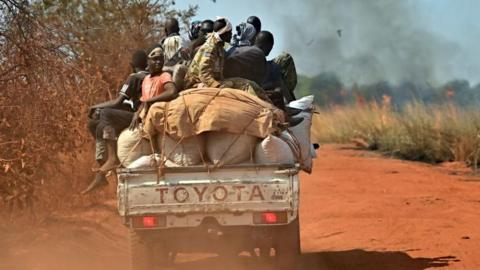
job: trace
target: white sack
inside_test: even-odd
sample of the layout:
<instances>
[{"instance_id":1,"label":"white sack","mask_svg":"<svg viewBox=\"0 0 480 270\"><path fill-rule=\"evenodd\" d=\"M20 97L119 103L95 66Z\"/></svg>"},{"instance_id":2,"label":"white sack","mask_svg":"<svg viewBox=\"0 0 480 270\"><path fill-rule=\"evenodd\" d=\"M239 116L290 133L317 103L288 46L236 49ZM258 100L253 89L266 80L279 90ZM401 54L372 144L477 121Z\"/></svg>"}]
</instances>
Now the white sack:
<instances>
[{"instance_id":1,"label":"white sack","mask_svg":"<svg viewBox=\"0 0 480 270\"><path fill-rule=\"evenodd\" d=\"M205 150L205 140L204 135L199 135L187 138L185 138L179 143L167 135L163 144L162 136L158 136L158 147L164 151L164 154L167 159L180 166L189 166L202 164L202 156L204 156Z\"/></svg>"},{"instance_id":2,"label":"white sack","mask_svg":"<svg viewBox=\"0 0 480 270\"><path fill-rule=\"evenodd\" d=\"M283 139L273 135L269 135L263 140L257 144L255 151L255 163L266 164L272 163L275 164L294 164L296 161L296 159L292 149L287 142Z\"/></svg>"},{"instance_id":3,"label":"white sack","mask_svg":"<svg viewBox=\"0 0 480 270\"><path fill-rule=\"evenodd\" d=\"M147 155L152 153L149 141L141 136L141 130L139 129L131 130L127 129L122 132L118 138L117 143L117 155L122 166L127 167L134 161L142 156Z\"/></svg>"},{"instance_id":4,"label":"white sack","mask_svg":"<svg viewBox=\"0 0 480 270\"><path fill-rule=\"evenodd\" d=\"M160 155L158 154L152 155L154 154L150 155L146 155L142 156L130 164L127 168L132 169L138 168L153 167L160 165ZM169 160L167 160L164 164L165 167L178 167L180 166L176 164Z\"/></svg>"},{"instance_id":5,"label":"white sack","mask_svg":"<svg viewBox=\"0 0 480 270\"><path fill-rule=\"evenodd\" d=\"M258 139L255 137L250 135L229 133L225 132L208 132L207 134L206 145L207 155L212 163L218 166L236 164L252 159L254 148Z\"/></svg>"},{"instance_id":6,"label":"white sack","mask_svg":"<svg viewBox=\"0 0 480 270\"><path fill-rule=\"evenodd\" d=\"M313 95L309 95L301 98L297 100L292 101L287 105L290 107L302 110L307 110L312 108L314 97Z\"/></svg>"},{"instance_id":7,"label":"white sack","mask_svg":"<svg viewBox=\"0 0 480 270\"><path fill-rule=\"evenodd\" d=\"M314 96L310 95L302 98L298 100L293 101L288 104L289 107L305 110L297 115L299 117L303 117L304 119L301 123L294 127L289 128L290 131L298 141L300 146L300 164L303 170L308 173L311 173L312 167L312 154L311 149L312 145L311 143L310 136L312 120L312 109Z\"/></svg>"}]
</instances>

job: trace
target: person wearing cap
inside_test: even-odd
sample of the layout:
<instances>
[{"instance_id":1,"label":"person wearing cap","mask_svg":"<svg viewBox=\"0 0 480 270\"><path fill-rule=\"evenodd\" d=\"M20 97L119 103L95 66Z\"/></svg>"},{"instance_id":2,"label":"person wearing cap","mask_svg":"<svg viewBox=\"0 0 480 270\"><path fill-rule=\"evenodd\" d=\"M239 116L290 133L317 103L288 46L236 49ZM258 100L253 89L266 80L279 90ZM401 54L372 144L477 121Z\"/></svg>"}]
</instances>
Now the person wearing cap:
<instances>
[{"instance_id":1,"label":"person wearing cap","mask_svg":"<svg viewBox=\"0 0 480 270\"><path fill-rule=\"evenodd\" d=\"M142 95L140 99L142 102L143 107L138 110L131 122L130 129L136 128L139 122L139 114L143 109L143 113L146 114L149 108L153 103L174 100L178 95L178 90L172 78L172 75L168 72L163 72L164 58L164 52L161 47L157 47L152 50L148 56L148 66L150 74L145 77L142 84Z\"/></svg>"},{"instance_id":2,"label":"person wearing cap","mask_svg":"<svg viewBox=\"0 0 480 270\"><path fill-rule=\"evenodd\" d=\"M119 162L116 153L116 139L122 130L130 126L131 129L135 129L140 121L140 112L147 113L150 106L155 102L170 101L178 96L178 92L170 74L162 71L164 62L164 50L160 47L154 47L148 55L148 69L151 74L145 75L140 86L137 83L135 89L121 91L121 95L137 99L139 104L135 107L136 111L124 111L112 109L102 109L99 116L99 122L103 129L97 132L97 138L100 135L107 145L107 159L97 171L94 179L85 190L81 191L83 195L99 187L107 185L106 174L111 170L115 168Z\"/></svg>"}]
</instances>

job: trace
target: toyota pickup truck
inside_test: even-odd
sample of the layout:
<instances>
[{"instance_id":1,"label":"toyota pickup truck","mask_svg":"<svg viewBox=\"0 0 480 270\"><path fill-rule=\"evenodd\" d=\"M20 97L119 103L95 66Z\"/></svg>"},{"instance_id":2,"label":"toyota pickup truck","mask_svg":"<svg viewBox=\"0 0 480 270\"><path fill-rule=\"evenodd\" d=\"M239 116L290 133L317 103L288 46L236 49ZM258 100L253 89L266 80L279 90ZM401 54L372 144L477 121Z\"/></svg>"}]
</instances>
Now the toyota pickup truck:
<instances>
[{"instance_id":1,"label":"toyota pickup truck","mask_svg":"<svg viewBox=\"0 0 480 270\"><path fill-rule=\"evenodd\" d=\"M270 164L238 164L213 169L200 166L164 168L161 173L155 168L118 169L118 209L131 233L131 245L132 269L139 270L155 269L172 263L177 253L216 253L229 259L243 252L259 258L268 257L268 260L276 264L276 269L293 269L296 259L300 252L299 221L299 192L298 165Z\"/></svg>"}]
</instances>

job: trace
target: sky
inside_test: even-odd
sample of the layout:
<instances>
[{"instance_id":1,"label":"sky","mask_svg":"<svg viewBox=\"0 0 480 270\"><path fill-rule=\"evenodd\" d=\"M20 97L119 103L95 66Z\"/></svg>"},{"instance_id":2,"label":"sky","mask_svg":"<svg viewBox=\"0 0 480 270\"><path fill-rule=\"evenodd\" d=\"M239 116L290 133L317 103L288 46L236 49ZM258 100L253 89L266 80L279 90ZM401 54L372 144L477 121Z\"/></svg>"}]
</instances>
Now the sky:
<instances>
[{"instance_id":1,"label":"sky","mask_svg":"<svg viewBox=\"0 0 480 270\"><path fill-rule=\"evenodd\" d=\"M284 50L294 55L298 73L313 76L322 72L335 72L346 82L371 82L381 80L400 82L407 80L439 84L456 78L467 79L473 84L480 83L480 53L476 46L480 39L480 28L478 12L480 8L480 1L474 0L299 0L244 0L240 1L224 0L211 1L207 0L177 0L177 8L185 8L189 5L198 5L199 9L196 18L200 20L220 16L228 17L235 26L251 15L256 15L262 19L262 29L271 31L275 37L275 45L270 57L274 57Z\"/></svg>"}]
</instances>

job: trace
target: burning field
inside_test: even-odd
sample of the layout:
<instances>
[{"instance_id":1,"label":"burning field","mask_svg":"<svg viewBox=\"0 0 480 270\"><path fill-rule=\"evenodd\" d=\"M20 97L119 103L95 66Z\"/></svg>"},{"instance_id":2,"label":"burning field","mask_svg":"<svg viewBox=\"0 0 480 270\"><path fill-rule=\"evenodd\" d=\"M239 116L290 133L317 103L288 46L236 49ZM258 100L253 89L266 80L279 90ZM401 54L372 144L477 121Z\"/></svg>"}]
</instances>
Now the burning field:
<instances>
[{"instance_id":1,"label":"burning field","mask_svg":"<svg viewBox=\"0 0 480 270\"><path fill-rule=\"evenodd\" d=\"M335 106L330 109L319 110L314 120L315 129L312 134L314 138L321 142L332 143L348 143L352 142L366 149L377 150L387 155L410 160L434 163L457 161L462 162L476 169L480 153L480 113L476 108L466 109L450 103L439 105L429 105L419 102L412 102L407 104L400 110L391 108L389 97L385 96L382 103L373 102L366 104L360 104L349 106Z\"/></svg>"}]
</instances>

